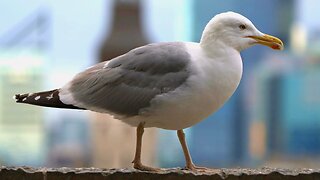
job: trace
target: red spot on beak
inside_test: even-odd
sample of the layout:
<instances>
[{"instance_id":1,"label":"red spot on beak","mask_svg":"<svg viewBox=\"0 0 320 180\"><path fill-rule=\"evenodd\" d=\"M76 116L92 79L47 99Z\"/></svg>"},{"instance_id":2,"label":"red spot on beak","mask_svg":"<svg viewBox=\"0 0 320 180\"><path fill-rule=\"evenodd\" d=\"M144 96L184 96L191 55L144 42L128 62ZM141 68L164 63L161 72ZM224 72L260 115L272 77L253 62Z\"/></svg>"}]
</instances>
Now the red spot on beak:
<instances>
[{"instance_id":1,"label":"red spot on beak","mask_svg":"<svg viewBox=\"0 0 320 180\"><path fill-rule=\"evenodd\" d=\"M276 49L277 50L281 49L280 46L275 44L275 45L270 46L273 48L271 49Z\"/></svg>"}]
</instances>

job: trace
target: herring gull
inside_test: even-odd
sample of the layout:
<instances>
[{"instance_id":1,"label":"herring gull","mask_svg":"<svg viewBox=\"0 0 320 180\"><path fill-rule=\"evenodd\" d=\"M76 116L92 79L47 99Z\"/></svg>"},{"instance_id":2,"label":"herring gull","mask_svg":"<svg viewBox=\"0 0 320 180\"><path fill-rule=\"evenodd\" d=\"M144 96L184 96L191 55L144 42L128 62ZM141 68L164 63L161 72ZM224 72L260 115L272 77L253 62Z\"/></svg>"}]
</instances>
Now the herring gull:
<instances>
[{"instance_id":1,"label":"herring gull","mask_svg":"<svg viewBox=\"0 0 320 180\"><path fill-rule=\"evenodd\" d=\"M64 86L58 89L30 94L19 94L15 95L16 102L50 107L88 110L111 114L117 119L137 128L136 151L133 162L135 169L150 171L159 169L143 165L141 161L141 150L144 128L154 127L177 131L177 135L182 147L186 162L186 169L195 171L206 169L194 165L188 150L183 129L190 127L201 121L219 109L230 97L234 93L240 82L243 69L240 51L257 44L261 44L277 50L283 49L283 42L279 39L261 32L245 17L235 12L226 12L214 16L205 27L201 38L200 43L188 42L164 42L151 44L133 49L127 53L110 60L95 65L78 74Z\"/></svg>"}]
</instances>

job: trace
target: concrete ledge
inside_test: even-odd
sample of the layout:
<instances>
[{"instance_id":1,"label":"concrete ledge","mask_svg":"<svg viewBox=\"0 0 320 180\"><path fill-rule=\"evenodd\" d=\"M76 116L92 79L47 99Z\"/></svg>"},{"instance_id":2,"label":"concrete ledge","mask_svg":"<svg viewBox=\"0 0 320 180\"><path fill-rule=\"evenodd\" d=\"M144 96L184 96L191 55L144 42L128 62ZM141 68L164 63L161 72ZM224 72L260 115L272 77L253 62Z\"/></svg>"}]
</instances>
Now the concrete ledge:
<instances>
[{"instance_id":1,"label":"concrete ledge","mask_svg":"<svg viewBox=\"0 0 320 180\"><path fill-rule=\"evenodd\" d=\"M161 172L145 172L132 169L111 169L89 168L42 168L20 167L8 167L0 166L0 180L18 180L22 179L43 180L81 180L92 179L96 180L115 179L158 179L165 180L200 179L247 179L302 179L306 180L311 179L320 179L320 170L308 169L280 169L272 168L250 169L242 169L238 168L234 169L213 169L205 173L196 172L196 173L178 168L165 169Z\"/></svg>"}]
</instances>

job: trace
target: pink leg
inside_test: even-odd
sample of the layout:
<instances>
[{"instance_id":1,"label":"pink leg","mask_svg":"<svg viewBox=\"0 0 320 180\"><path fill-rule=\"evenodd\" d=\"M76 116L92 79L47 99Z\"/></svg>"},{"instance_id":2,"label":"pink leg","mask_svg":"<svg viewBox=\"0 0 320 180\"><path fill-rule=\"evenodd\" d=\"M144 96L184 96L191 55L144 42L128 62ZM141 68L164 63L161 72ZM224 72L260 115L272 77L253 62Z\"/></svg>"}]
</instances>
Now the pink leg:
<instances>
[{"instance_id":1,"label":"pink leg","mask_svg":"<svg viewBox=\"0 0 320 180\"><path fill-rule=\"evenodd\" d=\"M177 134L181 145L182 147L186 162L186 169L194 171L202 171L209 170L208 168L204 167L199 167L195 166L190 155L185 139L185 135L183 131L184 130L177 130Z\"/></svg>"},{"instance_id":2,"label":"pink leg","mask_svg":"<svg viewBox=\"0 0 320 180\"><path fill-rule=\"evenodd\" d=\"M137 133L136 146L136 150L134 160L131 162L134 164L134 168L139 170L146 171L157 171L161 170L159 168L155 168L146 166L141 163L141 152L142 142L142 138L144 131L144 122L143 122L139 124L137 128Z\"/></svg>"}]
</instances>

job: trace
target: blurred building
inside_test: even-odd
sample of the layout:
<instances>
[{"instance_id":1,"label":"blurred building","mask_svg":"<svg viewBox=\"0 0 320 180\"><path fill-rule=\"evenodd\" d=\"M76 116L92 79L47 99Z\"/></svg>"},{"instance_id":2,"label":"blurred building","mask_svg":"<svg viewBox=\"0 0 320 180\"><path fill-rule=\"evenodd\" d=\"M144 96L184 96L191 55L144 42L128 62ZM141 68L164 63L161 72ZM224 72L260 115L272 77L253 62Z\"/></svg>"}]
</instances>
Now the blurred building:
<instances>
[{"instance_id":1,"label":"blurred building","mask_svg":"<svg viewBox=\"0 0 320 180\"><path fill-rule=\"evenodd\" d=\"M17 105L11 97L15 94L33 92L43 87L44 83L44 63L47 58L45 54L46 50L47 20L47 14L40 11L36 11L27 16L16 25L8 29L7 33L0 37L0 145L0 164L19 165L43 165L47 149L45 144L46 136L44 125L44 115L42 109L24 105ZM27 48L22 48L27 45Z\"/></svg>"},{"instance_id":2,"label":"blurred building","mask_svg":"<svg viewBox=\"0 0 320 180\"><path fill-rule=\"evenodd\" d=\"M47 143L49 147L48 152L48 156L46 160L48 166L53 167L86 167L91 166L92 162L91 158L92 156L91 152L92 148L91 138L89 126L85 116L81 117L74 116L70 113L65 112L64 114L57 119L57 121L53 127L47 128Z\"/></svg>"},{"instance_id":3,"label":"blurred building","mask_svg":"<svg viewBox=\"0 0 320 180\"><path fill-rule=\"evenodd\" d=\"M40 69L41 67L35 65L33 66L22 66L23 70L15 65L21 63L22 56L17 55L16 50L10 54L6 53L0 56L0 133L0 163L15 165L37 165L42 164L45 157L45 137L43 117L43 113L41 109L30 107L16 106L12 98L7 98L13 96L19 90L22 92L31 92L42 86L43 79L42 78L43 73ZM35 54L30 54L28 55L24 54L23 58L29 59L29 64L33 60L37 61L42 59Z\"/></svg>"},{"instance_id":4,"label":"blurred building","mask_svg":"<svg viewBox=\"0 0 320 180\"><path fill-rule=\"evenodd\" d=\"M301 167L315 167L319 166L320 152L320 116L319 112L320 104L320 96L319 75L320 69L319 39L315 32L319 32L320 28L320 24L316 19L318 14L314 4L309 1L296 1L293 22L291 26L290 46L286 50L286 54L281 55L271 54L264 59L264 63L256 69L253 75L254 88L255 113L253 116L256 122L261 122L266 127L265 150L264 158L265 164L276 166L282 166Z\"/></svg>"}]
</instances>

